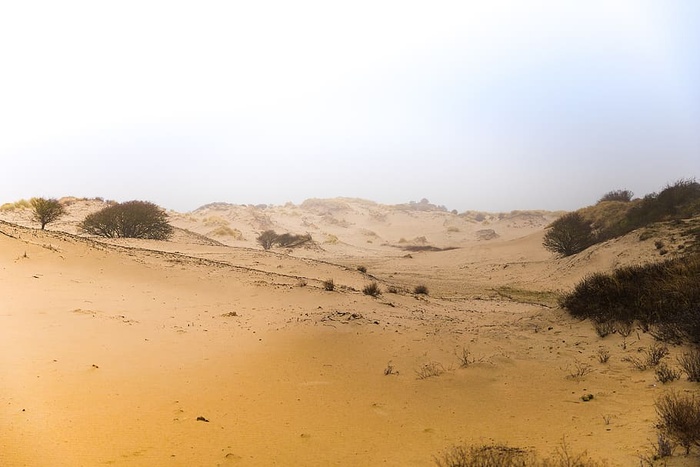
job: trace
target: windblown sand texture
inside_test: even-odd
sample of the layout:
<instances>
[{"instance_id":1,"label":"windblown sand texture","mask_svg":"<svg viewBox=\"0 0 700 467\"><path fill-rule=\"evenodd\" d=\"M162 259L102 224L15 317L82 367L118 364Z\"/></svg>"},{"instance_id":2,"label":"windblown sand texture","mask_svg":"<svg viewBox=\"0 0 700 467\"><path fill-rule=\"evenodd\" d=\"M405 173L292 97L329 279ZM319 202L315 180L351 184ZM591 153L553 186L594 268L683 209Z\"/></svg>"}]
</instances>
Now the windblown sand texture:
<instances>
[{"instance_id":1,"label":"windblown sand texture","mask_svg":"<svg viewBox=\"0 0 700 467\"><path fill-rule=\"evenodd\" d=\"M571 449L615 465L634 466L655 436L654 400L669 387L682 390L697 386L681 379L665 387L655 381L653 371L638 371L622 360L653 342L651 337L636 330L626 338L615 334L600 339L590 323L574 320L556 306L556 293L567 290L588 273L660 259L652 238L642 241L634 233L566 259L557 259L541 247L544 229L558 214L549 212L471 213L461 215L415 206L387 206L361 200L335 199L267 207L213 204L185 214L169 213L178 233L169 241L106 240L77 236L77 221L104 205L98 201L73 200L66 218L37 231L26 210L0 213L0 259L0 465L17 466L289 465L434 466L433 457L453 444L501 442L550 455L564 438ZM265 229L311 234L315 242L299 249L263 251L255 242L256 234ZM384 293L375 299L361 292L370 281L377 281ZM601 364L596 355L601 346L610 350L610 362ZM589 365L592 372L582 377L571 377L577 368ZM431 246L443 251L407 251L406 246ZM673 465L697 465L698 458L680 458ZM418 283L428 286L428 296L411 293ZM437 376L419 378L425 368L443 371ZM464 348L469 351L471 365L459 366ZM324 291L322 281L333 278L336 290Z\"/></svg>"}]
</instances>

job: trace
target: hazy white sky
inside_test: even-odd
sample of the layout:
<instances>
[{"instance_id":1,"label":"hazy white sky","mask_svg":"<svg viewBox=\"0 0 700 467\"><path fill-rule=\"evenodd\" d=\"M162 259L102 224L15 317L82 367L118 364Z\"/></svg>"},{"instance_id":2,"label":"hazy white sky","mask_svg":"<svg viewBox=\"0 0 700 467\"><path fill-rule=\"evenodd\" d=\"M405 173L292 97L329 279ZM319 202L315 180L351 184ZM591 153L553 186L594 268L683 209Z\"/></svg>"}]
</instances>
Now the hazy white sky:
<instances>
[{"instance_id":1,"label":"hazy white sky","mask_svg":"<svg viewBox=\"0 0 700 467\"><path fill-rule=\"evenodd\" d=\"M183 212L213 201L280 204L315 197L354 196L392 204L424 198L457 210L573 209L593 203L608 190L626 187L641 196L681 177L700 177L700 2L667 0L438 1L147 1L34 1L2 2L0 13L0 203L35 196L100 196L116 200L145 199Z\"/></svg>"}]
</instances>

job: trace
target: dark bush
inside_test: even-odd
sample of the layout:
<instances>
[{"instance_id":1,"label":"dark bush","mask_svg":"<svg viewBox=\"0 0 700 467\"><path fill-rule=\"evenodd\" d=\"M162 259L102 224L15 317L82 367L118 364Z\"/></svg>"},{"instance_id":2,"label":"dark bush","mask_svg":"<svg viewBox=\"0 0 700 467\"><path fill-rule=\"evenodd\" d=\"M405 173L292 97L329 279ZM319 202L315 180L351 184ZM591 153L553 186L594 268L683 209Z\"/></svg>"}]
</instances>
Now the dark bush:
<instances>
[{"instance_id":1,"label":"dark bush","mask_svg":"<svg viewBox=\"0 0 700 467\"><path fill-rule=\"evenodd\" d=\"M700 288L697 281L700 276L700 253L658 263L620 268L610 274L596 273L588 276L576 285L573 291L562 296L559 304L575 317L593 319L597 324L612 321L633 322L638 319L643 328L653 328L655 335L663 340L688 340L700 342Z\"/></svg>"},{"instance_id":2,"label":"dark bush","mask_svg":"<svg viewBox=\"0 0 700 467\"><path fill-rule=\"evenodd\" d=\"M414 290L414 294L419 294L428 295L429 292L427 286L422 284L415 286Z\"/></svg>"},{"instance_id":3,"label":"dark bush","mask_svg":"<svg viewBox=\"0 0 700 467\"><path fill-rule=\"evenodd\" d=\"M324 290L329 291L333 291L335 287L334 280L332 279L328 279L324 281L323 280L323 284Z\"/></svg>"},{"instance_id":4,"label":"dark bush","mask_svg":"<svg viewBox=\"0 0 700 467\"><path fill-rule=\"evenodd\" d=\"M615 201L630 202L635 194L632 191L624 189L626 190L614 190L609 192L602 196L598 203L608 201Z\"/></svg>"},{"instance_id":5,"label":"dark bush","mask_svg":"<svg viewBox=\"0 0 700 467\"><path fill-rule=\"evenodd\" d=\"M87 216L80 225L81 230L90 234L111 238L135 238L164 240L169 238L173 233L173 227L169 224L167 215L163 209L153 203L144 201L131 201L112 205Z\"/></svg>"},{"instance_id":6,"label":"dark bush","mask_svg":"<svg viewBox=\"0 0 700 467\"><path fill-rule=\"evenodd\" d=\"M362 265L357 267L357 270L362 273L366 273L367 272L367 268L366 267Z\"/></svg>"},{"instance_id":7,"label":"dark bush","mask_svg":"<svg viewBox=\"0 0 700 467\"><path fill-rule=\"evenodd\" d=\"M381 294L381 291L379 285L375 282L371 282L371 283L367 285L363 288L363 292L365 295L369 295L375 297Z\"/></svg>"},{"instance_id":8,"label":"dark bush","mask_svg":"<svg viewBox=\"0 0 700 467\"><path fill-rule=\"evenodd\" d=\"M700 214L700 184L693 179L681 179L673 184L667 186L659 193L654 193L647 195L636 205L631 208L627 213L623 228L620 230L622 234L655 222L686 218Z\"/></svg>"},{"instance_id":9,"label":"dark bush","mask_svg":"<svg viewBox=\"0 0 700 467\"><path fill-rule=\"evenodd\" d=\"M582 251L594 244L594 240L593 231L590 222L586 221L579 213L573 212L565 215L553 222L544 236L543 246L548 250L563 256L569 256Z\"/></svg>"},{"instance_id":10,"label":"dark bush","mask_svg":"<svg viewBox=\"0 0 700 467\"><path fill-rule=\"evenodd\" d=\"M29 201L32 208L34 220L40 223L42 231L44 230L46 225L56 220L65 214L65 208L57 199L33 198Z\"/></svg>"}]
</instances>

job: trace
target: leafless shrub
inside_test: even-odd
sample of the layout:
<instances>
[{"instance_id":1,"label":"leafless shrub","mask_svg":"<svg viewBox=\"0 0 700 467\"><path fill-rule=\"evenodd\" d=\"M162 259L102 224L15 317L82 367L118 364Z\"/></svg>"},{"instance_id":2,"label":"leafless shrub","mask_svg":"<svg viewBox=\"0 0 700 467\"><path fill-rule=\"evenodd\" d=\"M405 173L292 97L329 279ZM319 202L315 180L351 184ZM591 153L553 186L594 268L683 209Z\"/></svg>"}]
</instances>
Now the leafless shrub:
<instances>
[{"instance_id":1,"label":"leafless shrub","mask_svg":"<svg viewBox=\"0 0 700 467\"><path fill-rule=\"evenodd\" d=\"M638 455L640 462L640 467L657 467L661 465L666 466L667 463L659 464L659 460L672 456L676 446L674 442L670 440L666 434L659 432L657 435L656 443L651 443L650 453Z\"/></svg>"},{"instance_id":2,"label":"leafless shrub","mask_svg":"<svg viewBox=\"0 0 700 467\"><path fill-rule=\"evenodd\" d=\"M600 363L606 363L608 362L610 357L610 353L608 349L606 348L599 348L597 352L597 356Z\"/></svg>"},{"instance_id":3,"label":"leafless shrub","mask_svg":"<svg viewBox=\"0 0 700 467\"><path fill-rule=\"evenodd\" d=\"M695 348L691 350L682 354L678 359L679 363L687 375L689 381L696 382L700 382L700 348Z\"/></svg>"},{"instance_id":4,"label":"leafless shrub","mask_svg":"<svg viewBox=\"0 0 700 467\"><path fill-rule=\"evenodd\" d=\"M625 338L629 336L632 332L634 328L633 323L628 321L617 321L614 326L616 332Z\"/></svg>"},{"instance_id":5,"label":"leafless shrub","mask_svg":"<svg viewBox=\"0 0 700 467\"><path fill-rule=\"evenodd\" d=\"M695 394L681 394L674 392L669 392L660 397L656 402L655 406L658 417L658 422L657 427L661 433L668 437L672 441L685 448L687 455L693 446L700 446L700 398Z\"/></svg>"},{"instance_id":6,"label":"leafless shrub","mask_svg":"<svg viewBox=\"0 0 700 467\"><path fill-rule=\"evenodd\" d=\"M439 457L435 457L435 461L438 467L497 467L522 467L531 465L535 462L533 454L523 449L498 444L496 445L474 446L454 446Z\"/></svg>"},{"instance_id":7,"label":"leafless shrub","mask_svg":"<svg viewBox=\"0 0 700 467\"><path fill-rule=\"evenodd\" d=\"M333 291L335 287L334 280L331 278L324 281L323 280L323 284L324 290L329 291Z\"/></svg>"},{"instance_id":8,"label":"leafless shrub","mask_svg":"<svg viewBox=\"0 0 700 467\"><path fill-rule=\"evenodd\" d=\"M397 375L400 373L397 371L395 371L394 367L391 362L387 362L387 366L384 370L384 374L385 376L392 375Z\"/></svg>"},{"instance_id":9,"label":"leafless shrub","mask_svg":"<svg viewBox=\"0 0 700 467\"><path fill-rule=\"evenodd\" d=\"M438 467L596 467L602 465L591 459L586 452L578 454L573 454L564 439L561 445L557 448L553 456L547 459L540 459L534 452L522 448L512 447L500 444L473 446L455 446L448 450L440 456L433 458Z\"/></svg>"},{"instance_id":10,"label":"leafless shrub","mask_svg":"<svg viewBox=\"0 0 700 467\"><path fill-rule=\"evenodd\" d=\"M444 367L441 363L437 362L430 362L422 365L416 372L418 379L426 379L432 377L436 377L442 375L446 371Z\"/></svg>"},{"instance_id":11,"label":"leafless shrub","mask_svg":"<svg viewBox=\"0 0 700 467\"><path fill-rule=\"evenodd\" d=\"M480 362L484 359L482 358L475 358L472 354L469 348L463 346L460 353L454 352L457 356L460 364L460 368L465 368L475 363Z\"/></svg>"},{"instance_id":12,"label":"leafless shrub","mask_svg":"<svg viewBox=\"0 0 700 467\"><path fill-rule=\"evenodd\" d=\"M607 336L615 331L615 326L613 322L609 321L605 321L599 322L594 322L594 327L599 337L603 338Z\"/></svg>"},{"instance_id":13,"label":"leafless shrub","mask_svg":"<svg viewBox=\"0 0 700 467\"><path fill-rule=\"evenodd\" d=\"M569 374L568 377L572 379L579 379L584 377L594 371L592 366L590 364L576 360L575 360L573 364L569 365L568 370Z\"/></svg>"},{"instance_id":14,"label":"leafless shrub","mask_svg":"<svg viewBox=\"0 0 700 467\"><path fill-rule=\"evenodd\" d=\"M641 371L643 371L651 367L656 367L667 354L668 356L668 346L656 343L651 345L642 351L645 354L643 358L629 357L624 358L623 360L632 364L632 366Z\"/></svg>"},{"instance_id":15,"label":"leafless shrub","mask_svg":"<svg viewBox=\"0 0 700 467\"><path fill-rule=\"evenodd\" d=\"M657 366L655 371L656 379L663 384L674 381L680 378L681 374L680 372L674 368L670 367L664 363L662 363Z\"/></svg>"},{"instance_id":16,"label":"leafless shrub","mask_svg":"<svg viewBox=\"0 0 700 467\"><path fill-rule=\"evenodd\" d=\"M664 357L668 355L669 351L667 346L660 344L656 343L648 347L646 351L647 357L647 362L649 366L654 367L658 365Z\"/></svg>"},{"instance_id":17,"label":"leafless shrub","mask_svg":"<svg viewBox=\"0 0 700 467\"><path fill-rule=\"evenodd\" d=\"M630 363L633 367L640 371L642 371L647 370L649 366L648 365L645 359L642 359L634 357L629 356L623 358L622 361Z\"/></svg>"}]
</instances>

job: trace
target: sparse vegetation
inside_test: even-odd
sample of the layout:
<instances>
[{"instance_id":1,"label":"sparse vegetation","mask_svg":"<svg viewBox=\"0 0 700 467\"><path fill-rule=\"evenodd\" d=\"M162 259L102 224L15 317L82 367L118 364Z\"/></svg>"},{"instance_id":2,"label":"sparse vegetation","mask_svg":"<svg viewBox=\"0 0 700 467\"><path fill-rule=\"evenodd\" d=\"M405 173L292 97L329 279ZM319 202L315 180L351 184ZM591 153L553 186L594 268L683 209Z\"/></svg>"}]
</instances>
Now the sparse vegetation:
<instances>
[{"instance_id":1,"label":"sparse vegetation","mask_svg":"<svg viewBox=\"0 0 700 467\"><path fill-rule=\"evenodd\" d=\"M628 357L622 360L631 363L633 367L641 371L658 366L663 358L668 355L668 348L664 345L656 343L642 350L644 354L644 358Z\"/></svg>"},{"instance_id":2,"label":"sparse vegetation","mask_svg":"<svg viewBox=\"0 0 700 467\"><path fill-rule=\"evenodd\" d=\"M378 284L378 283L373 281L369 284L366 285L363 289L363 294L371 296L376 297L381 294L381 290Z\"/></svg>"},{"instance_id":3,"label":"sparse vegetation","mask_svg":"<svg viewBox=\"0 0 700 467\"><path fill-rule=\"evenodd\" d=\"M0 207L0 211L4 212L7 211L12 211L24 209L28 209L32 207L30 201L22 199L15 202L5 203Z\"/></svg>"},{"instance_id":4,"label":"sparse vegetation","mask_svg":"<svg viewBox=\"0 0 700 467\"><path fill-rule=\"evenodd\" d=\"M437 362L430 362L422 365L416 372L417 378L422 380L432 377L436 377L442 375L446 371L444 367L441 363Z\"/></svg>"},{"instance_id":5,"label":"sparse vegetation","mask_svg":"<svg viewBox=\"0 0 700 467\"><path fill-rule=\"evenodd\" d=\"M573 364L569 365L568 370L568 377L572 379L581 379L589 374L594 371L592 366L590 364L576 360L575 360Z\"/></svg>"},{"instance_id":6,"label":"sparse vegetation","mask_svg":"<svg viewBox=\"0 0 700 467\"><path fill-rule=\"evenodd\" d=\"M454 446L438 456L433 457L438 467L595 467L603 465L591 459L586 452L575 454L571 452L566 442L562 441L561 445L557 448L553 456L547 459L541 459L532 451L516 447L512 447L502 444L494 444L470 446Z\"/></svg>"},{"instance_id":7,"label":"sparse vegetation","mask_svg":"<svg viewBox=\"0 0 700 467\"><path fill-rule=\"evenodd\" d=\"M460 364L460 368L466 368L475 363L482 361L483 357L478 359L473 356L470 349L466 347L462 347L461 351L459 353L455 353L457 356Z\"/></svg>"},{"instance_id":8,"label":"sparse vegetation","mask_svg":"<svg viewBox=\"0 0 700 467\"><path fill-rule=\"evenodd\" d=\"M332 278L324 281L323 282L323 286L324 290L329 291L333 291L335 288L334 280Z\"/></svg>"},{"instance_id":9,"label":"sparse vegetation","mask_svg":"<svg viewBox=\"0 0 700 467\"><path fill-rule=\"evenodd\" d=\"M572 212L561 217L552 223L548 229L544 237L543 245L547 250L565 257L581 252L593 244L594 242L593 230L590 222L585 220L578 212Z\"/></svg>"},{"instance_id":10,"label":"sparse vegetation","mask_svg":"<svg viewBox=\"0 0 700 467\"><path fill-rule=\"evenodd\" d=\"M672 391L665 394L658 399L655 406L658 417L657 429L671 440L684 448L688 455L694 446L700 446L700 399L695 393L687 394L682 394Z\"/></svg>"},{"instance_id":11,"label":"sparse vegetation","mask_svg":"<svg viewBox=\"0 0 700 467\"><path fill-rule=\"evenodd\" d=\"M87 216L80 225L81 230L89 234L112 238L135 238L163 240L170 238L174 230L168 221L168 217L164 210L151 202L141 201L131 201L127 202L114 204Z\"/></svg>"},{"instance_id":12,"label":"sparse vegetation","mask_svg":"<svg viewBox=\"0 0 700 467\"><path fill-rule=\"evenodd\" d=\"M357 270L362 273L366 273L367 272L367 268L366 267L362 265L357 267Z\"/></svg>"},{"instance_id":13,"label":"sparse vegetation","mask_svg":"<svg viewBox=\"0 0 700 467\"><path fill-rule=\"evenodd\" d=\"M33 213L33 217L40 225L42 230L44 230L46 225L58 219L66 213L64 206L56 199L32 198L30 202Z\"/></svg>"}]
</instances>

